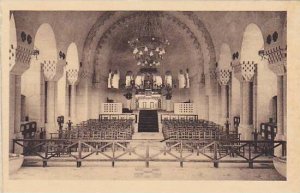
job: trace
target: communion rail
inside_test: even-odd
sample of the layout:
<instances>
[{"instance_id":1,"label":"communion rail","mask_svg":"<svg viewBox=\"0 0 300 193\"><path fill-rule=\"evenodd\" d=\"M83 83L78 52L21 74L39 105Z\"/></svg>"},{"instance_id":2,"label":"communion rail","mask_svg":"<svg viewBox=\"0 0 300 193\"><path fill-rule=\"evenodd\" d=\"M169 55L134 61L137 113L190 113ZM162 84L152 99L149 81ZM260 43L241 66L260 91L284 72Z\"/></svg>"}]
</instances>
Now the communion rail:
<instances>
[{"instance_id":1,"label":"communion rail","mask_svg":"<svg viewBox=\"0 0 300 193\"><path fill-rule=\"evenodd\" d=\"M271 141L235 140L217 140L208 142L203 140L175 140L167 139L158 149L151 146L153 142L161 144L159 140L146 140L145 146L137 145L133 143L142 140L90 140L76 139L72 140L64 139L13 139L13 152L17 145L23 147L23 153L25 160L36 161L42 161L43 167L47 167L47 162L76 162L77 167L81 167L82 162L92 161L101 162L111 162L113 168L116 162L145 162L145 166L148 167L150 162L179 162L182 168L184 162L211 162L216 169L220 163L249 163L249 168L253 168L253 163L272 163L272 157L275 157L273 149L277 148L281 148L282 156L286 155L286 141Z\"/></svg>"}]
</instances>

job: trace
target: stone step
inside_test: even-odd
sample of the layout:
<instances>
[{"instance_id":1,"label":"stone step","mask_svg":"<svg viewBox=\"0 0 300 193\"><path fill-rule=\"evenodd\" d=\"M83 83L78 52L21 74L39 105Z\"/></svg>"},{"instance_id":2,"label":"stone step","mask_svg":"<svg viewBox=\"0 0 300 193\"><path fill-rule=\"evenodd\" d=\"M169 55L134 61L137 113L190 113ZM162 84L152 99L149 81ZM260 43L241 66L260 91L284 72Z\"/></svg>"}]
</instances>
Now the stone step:
<instances>
[{"instance_id":1,"label":"stone step","mask_svg":"<svg viewBox=\"0 0 300 193\"><path fill-rule=\"evenodd\" d=\"M145 140L149 139L152 140L150 139L157 140L163 140L164 138L162 133L156 132L136 132L138 133L134 133L132 137L132 139L142 140L145 139Z\"/></svg>"}]
</instances>

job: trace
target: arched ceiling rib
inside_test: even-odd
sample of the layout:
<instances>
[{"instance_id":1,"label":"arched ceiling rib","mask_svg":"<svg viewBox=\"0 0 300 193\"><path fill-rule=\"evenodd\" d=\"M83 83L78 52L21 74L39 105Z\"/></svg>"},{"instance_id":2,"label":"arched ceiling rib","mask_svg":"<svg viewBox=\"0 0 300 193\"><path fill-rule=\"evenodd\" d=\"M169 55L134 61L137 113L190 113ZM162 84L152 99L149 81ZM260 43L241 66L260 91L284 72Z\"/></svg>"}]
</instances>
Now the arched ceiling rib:
<instances>
[{"instance_id":1,"label":"arched ceiling rib","mask_svg":"<svg viewBox=\"0 0 300 193\"><path fill-rule=\"evenodd\" d=\"M169 19L175 22L189 33L191 37L195 39L195 44L200 45L202 53L204 53L204 61L205 65L211 65L215 63L215 53L213 44L210 36L203 23L195 16L194 16L192 12L164 12L163 16L169 17ZM94 62L95 51L97 46L101 45L104 41L103 40L107 38L111 30L115 28L113 24L118 24L123 20L121 19L133 13L127 12L107 12L100 17L91 29L87 38L85 42L84 51L83 62L86 68L90 69ZM184 19L186 21L181 21ZM190 22L188 23L188 19ZM181 17L177 16L180 15Z\"/></svg>"}]
</instances>

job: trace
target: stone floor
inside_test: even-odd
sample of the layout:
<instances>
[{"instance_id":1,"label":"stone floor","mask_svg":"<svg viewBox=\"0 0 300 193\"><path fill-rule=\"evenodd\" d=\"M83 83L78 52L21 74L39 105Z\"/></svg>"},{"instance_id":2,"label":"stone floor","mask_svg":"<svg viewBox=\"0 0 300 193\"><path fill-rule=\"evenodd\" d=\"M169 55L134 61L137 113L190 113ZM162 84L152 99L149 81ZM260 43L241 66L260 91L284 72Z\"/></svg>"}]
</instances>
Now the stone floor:
<instances>
[{"instance_id":1,"label":"stone floor","mask_svg":"<svg viewBox=\"0 0 300 193\"><path fill-rule=\"evenodd\" d=\"M251 180L255 181L268 180L286 180L274 169L272 164L254 164L255 169L249 169L246 164L232 164L226 163L220 164L219 168L214 168L212 163L185 163L183 168L179 167L179 163L171 162L172 163L166 162L150 162L150 167L146 168L144 162L120 162L116 163L114 168L112 167L110 162L101 163L93 162L83 162L82 167L77 168L73 162L68 163L48 162L48 167L43 168L40 163L33 167L23 167L18 171L10 176L10 179L16 180L20 179L33 180L56 180L60 179L67 180L141 180Z\"/></svg>"}]
</instances>

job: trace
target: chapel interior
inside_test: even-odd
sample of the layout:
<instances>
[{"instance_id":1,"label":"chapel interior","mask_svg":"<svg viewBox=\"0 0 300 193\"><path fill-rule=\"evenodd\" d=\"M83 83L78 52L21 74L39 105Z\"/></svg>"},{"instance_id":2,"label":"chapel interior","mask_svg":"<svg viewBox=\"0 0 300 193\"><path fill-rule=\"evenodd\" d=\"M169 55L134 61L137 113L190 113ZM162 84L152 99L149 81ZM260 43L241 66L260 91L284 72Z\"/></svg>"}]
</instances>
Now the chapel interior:
<instances>
[{"instance_id":1,"label":"chapel interior","mask_svg":"<svg viewBox=\"0 0 300 193\"><path fill-rule=\"evenodd\" d=\"M169 148L176 143L167 140L183 141L188 140L196 141L197 145L190 143L185 147L195 149L201 149L215 140L237 141L249 143L256 140L286 142L287 128L287 109L286 100L287 96L286 31L287 23L286 12L235 12L219 11L215 12L149 11L10 11L9 75L9 147L11 153L36 151L34 147L40 144L36 140L31 150L27 151L24 144L31 146L29 142L23 141L24 149L16 148L15 139L34 139L55 140L83 139L90 146L97 149L103 142L93 145L91 140L129 140L163 140ZM284 148L273 148L274 154L285 158ZM81 167L81 162L77 160L77 167ZM123 142L124 150L128 142ZM43 165L48 165L43 158Z\"/></svg>"}]
</instances>

